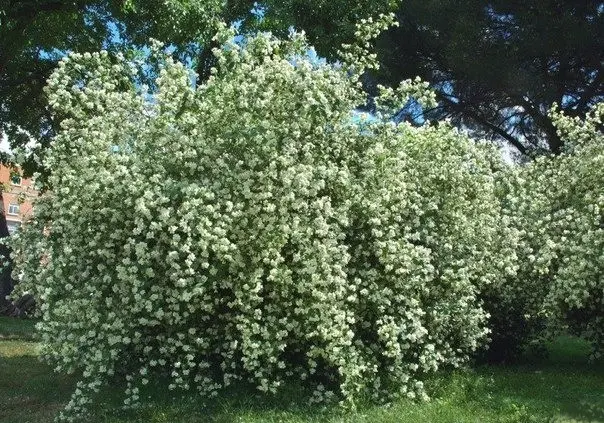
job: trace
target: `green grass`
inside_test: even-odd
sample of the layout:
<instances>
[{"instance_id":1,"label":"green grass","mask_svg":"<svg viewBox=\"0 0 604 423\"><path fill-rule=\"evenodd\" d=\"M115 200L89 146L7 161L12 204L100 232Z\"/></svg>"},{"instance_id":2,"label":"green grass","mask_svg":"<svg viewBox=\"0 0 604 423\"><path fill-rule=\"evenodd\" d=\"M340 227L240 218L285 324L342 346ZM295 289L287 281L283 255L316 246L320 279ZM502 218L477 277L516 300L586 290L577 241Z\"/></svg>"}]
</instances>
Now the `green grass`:
<instances>
[{"instance_id":1,"label":"green grass","mask_svg":"<svg viewBox=\"0 0 604 423\"><path fill-rule=\"evenodd\" d=\"M251 389L241 388L227 391L204 404L194 395L174 397L159 389L151 389L148 393L150 397L138 411L118 411L119 392L108 390L101 397L102 404L86 422L97 423L152 422L214 423L300 423L304 422L359 423L405 423L410 422L459 423L604 422L604 365L589 363L587 359L589 347L577 338L561 337L549 347L549 358L527 357L519 364L503 366L482 366L473 370L457 371L440 374L428 383L433 399L426 403L399 401L388 406L366 405L353 412L344 411L335 406L324 408L306 405L303 388L291 384L277 396L262 395ZM32 322L0 317L0 423L49 423L68 399L75 384L75 378L55 374L37 359L37 347Z\"/></svg>"},{"instance_id":2,"label":"green grass","mask_svg":"<svg viewBox=\"0 0 604 423\"><path fill-rule=\"evenodd\" d=\"M8 339L31 340L35 340L35 322L31 320L2 317L0 315L0 341L4 341Z\"/></svg>"}]
</instances>

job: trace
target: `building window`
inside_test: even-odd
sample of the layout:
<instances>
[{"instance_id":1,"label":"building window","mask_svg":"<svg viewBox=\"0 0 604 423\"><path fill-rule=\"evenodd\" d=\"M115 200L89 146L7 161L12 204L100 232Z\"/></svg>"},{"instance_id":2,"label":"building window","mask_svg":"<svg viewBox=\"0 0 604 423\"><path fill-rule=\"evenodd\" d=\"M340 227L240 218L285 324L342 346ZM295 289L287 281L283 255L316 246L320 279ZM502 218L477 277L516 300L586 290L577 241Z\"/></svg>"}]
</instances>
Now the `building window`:
<instances>
[{"instance_id":1,"label":"building window","mask_svg":"<svg viewBox=\"0 0 604 423\"><path fill-rule=\"evenodd\" d=\"M22 184L22 180L21 176L17 175L15 175L11 177L11 181L12 185L20 186Z\"/></svg>"},{"instance_id":2,"label":"building window","mask_svg":"<svg viewBox=\"0 0 604 423\"><path fill-rule=\"evenodd\" d=\"M18 204L9 204L8 213L8 214L13 215L18 215L20 210L20 208Z\"/></svg>"}]
</instances>

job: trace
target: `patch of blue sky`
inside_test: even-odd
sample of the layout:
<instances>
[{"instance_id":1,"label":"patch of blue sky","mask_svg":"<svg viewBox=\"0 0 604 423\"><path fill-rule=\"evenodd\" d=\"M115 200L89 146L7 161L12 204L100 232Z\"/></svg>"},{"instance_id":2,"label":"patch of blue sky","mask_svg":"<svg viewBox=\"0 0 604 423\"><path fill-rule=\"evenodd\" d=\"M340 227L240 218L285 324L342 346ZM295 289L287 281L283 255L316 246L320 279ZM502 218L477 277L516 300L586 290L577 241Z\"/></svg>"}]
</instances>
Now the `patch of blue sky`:
<instances>
[{"instance_id":1,"label":"patch of blue sky","mask_svg":"<svg viewBox=\"0 0 604 423\"><path fill-rule=\"evenodd\" d=\"M263 5L257 2L254 2L253 6L250 12L254 17L260 20L263 20L266 13L267 9L266 5Z\"/></svg>"},{"instance_id":2,"label":"patch of blue sky","mask_svg":"<svg viewBox=\"0 0 604 423\"><path fill-rule=\"evenodd\" d=\"M351 124L356 125L362 128L374 123L385 122L391 122L396 123L409 122L416 126L420 126L426 123L427 119L422 106L416 101L414 99L410 99L405 105L400 108L398 112L388 116L379 116L368 111L357 109L352 111L350 120Z\"/></svg>"},{"instance_id":3,"label":"patch of blue sky","mask_svg":"<svg viewBox=\"0 0 604 423\"><path fill-rule=\"evenodd\" d=\"M62 50L55 48L48 50L44 49L40 49L38 52L38 57L42 60L55 61L59 60L64 57L70 52L63 50Z\"/></svg>"},{"instance_id":4,"label":"patch of blue sky","mask_svg":"<svg viewBox=\"0 0 604 423\"><path fill-rule=\"evenodd\" d=\"M325 58L319 56L314 48L315 47L309 47L303 55L299 55L293 56L288 59L289 63L296 67L301 62L310 63L314 68L318 68L329 65L328 64Z\"/></svg>"}]
</instances>

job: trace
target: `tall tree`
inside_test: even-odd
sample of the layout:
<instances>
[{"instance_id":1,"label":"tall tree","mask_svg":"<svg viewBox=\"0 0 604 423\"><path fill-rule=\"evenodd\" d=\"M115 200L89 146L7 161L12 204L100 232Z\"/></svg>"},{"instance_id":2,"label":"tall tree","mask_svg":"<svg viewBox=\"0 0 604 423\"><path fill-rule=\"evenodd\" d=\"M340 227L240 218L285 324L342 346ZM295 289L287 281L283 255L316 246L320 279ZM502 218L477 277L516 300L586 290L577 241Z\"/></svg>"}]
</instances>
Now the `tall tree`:
<instances>
[{"instance_id":1,"label":"tall tree","mask_svg":"<svg viewBox=\"0 0 604 423\"><path fill-rule=\"evenodd\" d=\"M541 152L560 153L563 143L547 113L555 102L570 116L584 116L593 104L604 99L604 2L590 0L404 0L397 13L400 26L386 33L380 43L381 72L378 80L391 84L408 77L419 75L433 83L438 90L440 105L433 112L442 117L450 117L462 125L477 130L479 134L505 140L525 154L537 154Z\"/></svg>"}]
</instances>

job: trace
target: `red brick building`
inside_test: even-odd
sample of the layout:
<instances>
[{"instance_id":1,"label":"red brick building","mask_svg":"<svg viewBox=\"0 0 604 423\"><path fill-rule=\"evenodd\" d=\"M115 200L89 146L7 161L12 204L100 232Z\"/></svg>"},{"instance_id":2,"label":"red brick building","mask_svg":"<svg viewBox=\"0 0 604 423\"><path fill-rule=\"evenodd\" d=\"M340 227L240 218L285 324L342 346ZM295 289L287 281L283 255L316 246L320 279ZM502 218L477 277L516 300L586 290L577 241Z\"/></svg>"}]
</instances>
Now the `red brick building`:
<instances>
[{"instance_id":1,"label":"red brick building","mask_svg":"<svg viewBox=\"0 0 604 423\"><path fill-rule=\"evenodd\" d=\"M32 179L21 177L18 169L12 169L0 164L0 188L2 191L2 212L5 216L7 223L8 229L11 234L15 232L27 218L31 212L33 200L38 194L34 187Z\"/></svg>"}]
</instances>

